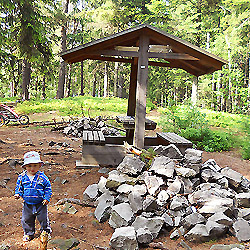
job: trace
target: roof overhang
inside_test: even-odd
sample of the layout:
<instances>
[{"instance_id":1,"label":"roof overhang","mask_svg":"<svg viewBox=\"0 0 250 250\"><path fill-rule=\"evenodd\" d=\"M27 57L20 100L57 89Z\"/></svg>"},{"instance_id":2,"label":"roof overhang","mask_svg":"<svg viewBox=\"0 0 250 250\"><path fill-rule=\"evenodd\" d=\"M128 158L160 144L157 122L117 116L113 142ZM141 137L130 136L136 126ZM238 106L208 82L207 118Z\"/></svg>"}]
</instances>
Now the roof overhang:
<instances>
[{"instance_id":1,"label":"roof overhang","mask_svg":"<svg viewBox=\"0 0 250 250\"><path fill-rule=\"evenodd\" d=\"M222 69L223 65L228 63L227 61L200 48L188 42L167 33L159 29L146 24L143 24L107 37L90 42L64 52L60 54L64 60L69 63L79 62L87 59L96 60L121 62L128 63L133 63L133 58L138 57L138 50L139 40L142 35L149 37L150 44L148 54L149 59L148 64L153 66L157 66L173 68L180 68L193 75L198 76L214 72L214 71Z\"/></svg>"}]
</instances>

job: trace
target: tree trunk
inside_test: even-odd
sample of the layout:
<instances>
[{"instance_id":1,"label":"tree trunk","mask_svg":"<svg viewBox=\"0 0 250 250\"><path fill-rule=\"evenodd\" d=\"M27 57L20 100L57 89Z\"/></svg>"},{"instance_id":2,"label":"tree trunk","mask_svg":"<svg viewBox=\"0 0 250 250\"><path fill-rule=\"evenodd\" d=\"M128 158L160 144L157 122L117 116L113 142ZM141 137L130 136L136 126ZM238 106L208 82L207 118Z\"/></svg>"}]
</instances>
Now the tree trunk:
<instances>
[{"instance_id":1,"label":"tree trunk","mask_svg":"<svg viewBox=\"0 0 250 250\"><path fill-rule=\"evenodd\" d=\"M115 62L115 73L114 71L115 76L114 79L115 77L114 82L114 96L117 97L118 95L118 90L117 92L118 87L118 83L119 77L118 78L119 73L118 75L119 67L119 63L117 62Z\"/></svg>"},{"instance_id":2,"label":"tree trunk","mask_svg":"<svg viewBox=\"0 0 250 250\"><path fill-rule=\"evenodd\" d=\"M84 91L82 90L84 90L84 86L83 73L83 61L81 61L81 90L80 95L83 96L84 95Z\"/></svg>"},{"instance_id":3,"label":"tree trunk","mask_svg":"<svg viewBox=\"0 0 250 250\"><path fill-rule=\"evenodd\" d=\"M96 93L96 73L94 73L93 87L92 90L92 96L95 97Z\"/></svg>"},{"instance_id":4,"label":"tree trunk","mask_svg":"<svg viewBox=\"0 0 250 250\"><path fill-rule=\"evenodd\" d=\"M60 99L64 97L65 76L66 74L66 62L61 58L59 74L59 79L57 93L57 99ZM66 38L67 24L65 25L63 25L61 31L61 40L62 38L61 45L61 50L63 53L66 49ZM64 8L64 13L68 13L68 10L69 0L65 0L63 4Z\"/></svg>"},{"instance_id":5,"label":"tree trunk","mask_svg":"<svg viewBox=\"0 0 250 250\"><path fill-rule=\"evenodd\" d=\"M197 97L198 81L198 77L195 76L193 79L192 90L191 99L191 103L194 105L198 104L197 103Z\"/></svg>"},{"instance_id":6,"label":"tree trunk","mask_svg":"<svg viewBox=\"0 0 250 250\"><path fill-rule=\"evenodd\" d=\"M71 96L71 81L72 83L71 79L72 81L71 74L72 66L70 63L69 68L68 76L67 83L67 90L66 95L67 97Z\"/></svg>"},{"instance_id":7,"label":"tree trunk","mask_svg":"<svg viewBox=\"0 0 250 250\"><path fill-rule=\"evenodd\" d=\"M29 94L28 90L30 83L30 77L31 73L30 64L26 59L23 60L23 64L22 81L22 99L24 100L28 100L29 98Z\"/></svg>"},{"instance_id":8,"label":"tree trunk","mask_svg":"<svg viewBox=\"0 0 250 250\"><path fill-rule=\"evenodd\" d=\"M124 83L124 79L122 75L119 76L118 89L118 96L119 98L123 98L123 89L124 85L123 87Z\"/></svg>"},{"instance_id":9,"label":"tree trunk","mask_svg":"<svg viewBox=\"0 0 250 250\"><path fill-rule=\"evenodd\" d=\"M46 97L46 92L45 94L46 86L46 77L44 73L43 77L43 81L42 90L42 98L45 99Z\"/></svg>"},{"instance_id":10,"label":"tree trunk","mask_svg":"<svg viewBox=\"0 0 250 250\"><path fill-rule=\"evenodd\" d=\"M104 92L103 97L107 97L108 95L108 74L107 63L105 62L104 77Z\"/></svg>"}]
</instances>

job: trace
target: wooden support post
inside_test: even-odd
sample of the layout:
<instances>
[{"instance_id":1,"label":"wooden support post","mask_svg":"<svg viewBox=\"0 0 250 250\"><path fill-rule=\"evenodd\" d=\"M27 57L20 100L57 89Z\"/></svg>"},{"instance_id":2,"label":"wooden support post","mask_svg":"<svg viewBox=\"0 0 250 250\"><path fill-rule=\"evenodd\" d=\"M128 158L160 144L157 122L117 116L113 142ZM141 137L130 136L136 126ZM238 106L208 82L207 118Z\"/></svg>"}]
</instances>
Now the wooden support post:
<instances>
[{"instance_id":1,"label":"wooden support post","mask_svg":"<svg viewBox=\"0 0 250 250\"><path fill-rule=\"evenodd\" d=\"M136 109L135 126L134 145L139 148L143 148L144 146L145 127L146 111L146 92L147 88L148 72L148 59L149 41L149 37L145 35L141 35L140 37L139 48L138 69L137 80L136 101Z\"/></svg>"},{"instance_id":2,"label":"wooden support post","mask_svg":"<svg viewBox=\"0 0 250 250\"><path fill-rule=\"evenodd\" d=\"M131 63L130 83L129 92L127 115L130 116L135 116L136 98L137 77L138 65L138 58L133 58L133 63ZM134 131L134 129L127 129L126 132L126 138L129 144L133 143Z\"/></svg>"}]
</instances>

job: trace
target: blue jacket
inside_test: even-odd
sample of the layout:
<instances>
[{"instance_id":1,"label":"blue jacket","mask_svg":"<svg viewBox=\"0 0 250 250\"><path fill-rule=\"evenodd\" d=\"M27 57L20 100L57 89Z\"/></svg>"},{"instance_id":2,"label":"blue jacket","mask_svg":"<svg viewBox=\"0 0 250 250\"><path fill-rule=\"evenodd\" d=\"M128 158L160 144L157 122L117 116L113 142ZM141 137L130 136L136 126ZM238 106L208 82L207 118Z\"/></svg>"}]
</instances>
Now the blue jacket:
<instances>
[{"instance_id":1,"label":"blue jacket","mask_svg":"<svg viewBox=\"0 0 250 250\"><path fill-rule=\"evenodd\" d=\"M36 204L41 203L44 199L50 201L51 195L52 195L52 191L50 182L48 178L43 172L39 171L36 174L32 182L30 180L27 174L27 171L24 171L23 173L19 175L17 181L15 190L15 194L19 194L27 204Z\"/></svg>"}]
</instances>

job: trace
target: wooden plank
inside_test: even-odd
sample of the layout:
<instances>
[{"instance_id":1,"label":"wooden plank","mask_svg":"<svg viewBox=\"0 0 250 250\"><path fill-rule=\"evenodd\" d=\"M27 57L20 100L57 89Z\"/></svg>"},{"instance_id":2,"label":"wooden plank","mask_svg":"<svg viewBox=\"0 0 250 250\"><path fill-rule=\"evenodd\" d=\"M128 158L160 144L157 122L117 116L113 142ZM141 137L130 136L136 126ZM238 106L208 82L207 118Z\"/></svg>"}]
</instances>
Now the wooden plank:
<instances>
[{"instance_id":1,"label":"wooden plank","mask_svg":"<svg viewBox=\"0 0 250 250\"><path fill-rule=\"evenodd\" d=\"M134 145L139 148L143 148L144 146L145 127L146 107L146 91L147 87L148 71L148 59L149 41L149 37L143 34L140 36L139 47L138 69L137 80L136 101L136 113L135 126Z\"/></svg>"},{"instance_id":2,"label":"wooden plank","mask_svg":"<svg viewBox=\"0 0 250 250\"><path fill-rule=\"evenodd\" d=\"M101 142L105 142L105 138L102 132L100 131L98 131L98 135L100 143Z\"/></svg>"},{"instance_id":3,"label":"wooden plank","mask_svg":"<svg viewBox=\"0 0 250 250\"><path fill-rule=\"evenodd\" d=\"M82 140L83 138L83 143L88 141L88 131L83 131L83 135Z\"/></svg>"},{"instance_id":4,"label":"wooden plank","mask_svg":"<svg viewBox=\"0 0 250 250\"><path fill-rule=\"evenodd\" d=\"M100 141L99 140L98 132L96 131L92 131L93 137L93 141L95 144L99 144Z\"/></svg>"},{"instance_id":5,"label":"wooden plank","mask_svg":"<svg viewBox=\"0 0 250 250\"><path fill-rule=\"evenodd\" d=\"M161 132L156 132L157 136L165 140L171 144L179 144L192 145L192 142L174 133L168 132L167 133Z\"/></svg>"},{"instance_id":6,"label":"wooden plank","mask_svg":"<svg viewBox=\"0 0 250 250\"><path fill-rule=\"evenodd\" d=\"M87 132L88 136L88 142L93 142L93 138L94 139L92 131L87 131L88 133Z\"/></svg>"}]
</instances>

